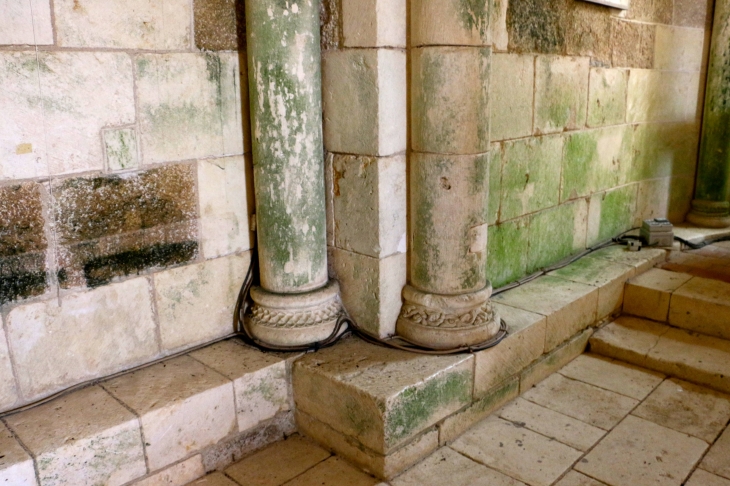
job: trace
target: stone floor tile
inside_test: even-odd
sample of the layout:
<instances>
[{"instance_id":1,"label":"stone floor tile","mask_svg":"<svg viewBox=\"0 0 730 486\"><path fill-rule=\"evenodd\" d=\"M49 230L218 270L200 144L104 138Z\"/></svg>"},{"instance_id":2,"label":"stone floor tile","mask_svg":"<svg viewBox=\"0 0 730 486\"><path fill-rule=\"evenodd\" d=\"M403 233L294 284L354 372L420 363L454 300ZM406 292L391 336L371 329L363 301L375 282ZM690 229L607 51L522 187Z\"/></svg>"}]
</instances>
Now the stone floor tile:
<instances>
[{"instance_id":1,"label":"stone floor tile","mask_svg":"<svg viewBox=\"0 0 730 486\"><path fill-rule=\"evenodd\" d=\"M102 386L139 415L145 439L149 469L155 471L180 460L208 446L216 443L236 430L236 421L232 382L215 371L188 356L183 356L104 382Z\"/></svg>"},{"instance_id":2,"label":"stone floor tile","mask_svg":"<svg viewBox=\"0 0 730 486\"><path fill-rule=\"evenodd\" d=\"M352 486L374 486L380 484L379 480L364 473L340 458L333 456L317 465L288 482L284 483L285 486L341 486L345 485Z\"/></svg>"},{"instance_id":3,"label":"stone floor tile","mask_svg":"<svg viewBox=\"0 0 730 486\"><path fill-rule=\"evenodd\" d=\"M623 309L625 313L662 322L667 320L672 292L691 279L691 275L679 273L657 268L653 268L645 273L631 279L627 282Z\"/></svg>"},{"instance_id":4,"label":"stone floor tile","mask_svg":"<svg viewBox=\"0 0 730 486\"><path fill-rule=\"evenodd\" d=\"M204 475L205 471L202 459L200 455L196 455L184 461L167 468L133 484L132 486L182 486Z\"/></svg>"},{"instance_id":5,"label":"stone floor tile","mask_svg":"<svg viewBox=\"0 0 730 486\"><path fill-rule=\"evenodd\" d=\"M599 330L589 339L591 352L640 365L645 365L647 353L658 343L661 336L668 332L669 327L652 321L627 316L623 316Z\"/></svg>"},{"instance_id":6,"label":"stone floor tile","mask_svg":"<svg viewBox=\"0 0 730 486\"><path fill-rule=\"evenodd\" d=\"M607 430L612 428L622 420L640 401L578 381L569 379L555 373L531 390L524 394L524 398L532 402L597 427Z\"/></svg>"},{"instance_id":7,"label":"stone floor tile","mask_svg":"<svg viewBox=\"0 0 730 486\"><path fill-rule=\"evenodd\" d=\"M23 486L37 486L34 467L32 459L13 436L7 428L0 421L0 464L0 484L6 485Z\"/></svg>"},{"instance_id":8,"label":"stone floor tile","mask_svg":"<svg viewBox=\"0 0 730 486\"><path fill-rule=\"evenodd\" d=\"M714 475L705 471L701 469L697 469L692 475L689 480L684 486L730 486L730 479L726 479L719 476Z\"/></svg>"},{"instance_id":9,"label":"stone floor tile","mask_svg":"<svg viewBox=\"0 0 730 486\"><path fill-rule=\"evenodd\" d=\"M605 484L598 481L575 471L570 471L565 477L555 484L555 486L605 486Z\"/></svg>"},{"instance_id":10,"label":"stone floor tile","mask_svg":"<svg viewBox=\"0 0 730 486\"><path fill-rule=\"evenodd\" d=\"M711 448L700 465L702 469L725 478L730 479L730 428L729 426Z\"/></svg>"},{"instance_id":11,"label":"stone floor tile","mask_svg":"<svg viewBox=\"0 0 730 486\"><path fill-rule=\"evenodd\" d=\"M548 486L558 479L583 453L525 428L499 418L493 417L484 421L465 434L450 446L455 450L474 460L486 465L532 486Z\"/></svg>"},{"instance_id":12,"label":"stone floor tile","mask_svg":"<svg viewBox=\"0 0 730 486\"><path fill-rule=\"evenodd\" d=\"M391 486L524 486L524 483L477 463L448 447L444 447L436 452L416 466L397 478L391 481Z\"/></svg>"},{"instance_id":13,"label":"stone floor tile","mask_svg":"<svg viewBox=\"0 0 730 486\"><path fill-rule=\"evenodd\" d=\"M574 466L576 470L613 486L680 486L686 479L708 446L704 441L630 415L625 419L612 431L585 457Z\"/></svg>"},{"instance_id":14,"label":"stone floor tile","mask_svg":"<svg viewBox=\"0 0 730 486\"><path fill-rule=\"evenodd\" d=\"M730 340L730 287L729 283L699 277L695 277L679 288L673 293L670 306L668 321L671 325Z\"/></svg>"},{"instance_id":15,"label":"stone floor tile","mask_svg":"<svg viewBox=\"0 0 730 486\"><path fill-rule=\"evenodd\" d=\"M677 431L702 439L711 444L723 430L730 419L730 396L677 379L671 379L663 382L632 414Z\"/></svg>"},{"instance_id":16,"label":"stone floor tile","mask_svg":"<svg viewBox=\"0 0 730 486\"><path fill-rule=\"evenodd\" d=\"M278 486L301 474L329 457L330 453L321 448L312 442L298 435L293 435L286 440L274 444L248 457L226 469L225 473L237 482L244 485L269 486Z\"/></svg>"},{"instance_id":17,"label":"stone floor tile","mask_svg":"<svg viewBox=\"0 0 730 486\"><path fill-rule=\"evenodd\" d=\"M37 460L39 480L43 486L76 485L80 486L100 484L111 485L121 485L145 475L147 471L145 464L141 433L138 419L100 387L94 386L77 391L42 405L5 418L6 422Z\"/></svg>"},{"instance_id":18,"label":"stone floor tile","mask_svg":"<svg viewBox=\"0 0 730 486\"><path fill-rule=\"evenodd\" d=\"M500 413L500 417L511 422L516 425L525 427L581 451L587 451L607 433L603 430L521 398L519 398L505 407Z\"/></svg>"},{"instance_id":19,"label":"stone floor tile","mask_svg":"<svg viewBox=\"0 0 730 486\"><path fill-rule=\"evenodd\" d=\"M186 486L238 486L237 484L228 478L223 474L219 472L215 472L197 480L190 483Z\"/></svg>"},{"instance_id":20,"label":"stone floor tile","mask_svg":"<svg viewBox=\"0 0 730 486\"><path fill-rule=\"evenodd\" d=\"M639 400L646 398L665 378L662 374L646 370L624 363L596 355L588 354L583 354L561 369L559 373L569 378L580 381Z\"/></svg>"}]
</instances>

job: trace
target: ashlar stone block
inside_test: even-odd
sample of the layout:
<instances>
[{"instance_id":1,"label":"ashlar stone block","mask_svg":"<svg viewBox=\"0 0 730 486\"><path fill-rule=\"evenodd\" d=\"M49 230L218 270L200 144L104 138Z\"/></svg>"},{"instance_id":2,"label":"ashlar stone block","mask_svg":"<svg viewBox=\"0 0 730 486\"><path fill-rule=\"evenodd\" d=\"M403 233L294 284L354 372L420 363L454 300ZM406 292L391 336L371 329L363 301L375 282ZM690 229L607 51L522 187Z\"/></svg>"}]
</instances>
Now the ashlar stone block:
<instances>
[{"instance_id":1,"label":"ashlar stone block","mask_svg":"<svg viewBox=\"0 0 730 486\"><path fill-rule=\"evenodd\" d=\"M8 315L6 324L10 348L15 359L15 367L20 389L26 400L37 399L77 383L141 364L158 354L149 284L145 278L136 278L125 282L109 285L87 292L78 292L62 296L60 304L57 300L32 303L14 308Z\"/></svg>"},{"instance_id":2,"label":"ashlar stone block","mask_svg":"<svg viewBox=\"0 0 730 486\"><path fill-rule=\"evenodd\" d=\"M710 28L712 23L713 0L674 0L673 25L701 28Z\"/></svg>"},{"instance_id":3,"label":"ashlar stone block","mask_svg":"<svg viewBox=\"0 0 730 486\"><path fill-rule=\"evenodd\" d=\"M624 307L624 313L665 323L668 317L671 296L674 291L691 279L691 275L655 268L629 280L626 285Z\"/></svg>"},{"instance_id":4,"label":"ashlar stone block","mask_svg":"<svg viewBox=\"0 0 730 486\"><path fill-rule=\"evenodd\" d=\"M346 49L335 51L326 51L323 55L322 69L325 149L332 152L380 156L387 156L406 151L406 102L407 98L406 79L406 56L403 50L377 49Z\"/></svg>"},{"instance_id":5,"label":"ashlar stone block","mask_svg":"<svg viewBox=\"0 0 730 486\"><path fill-rule=\"evenodd\" d=\"M239 432L244 432L273 417L278 413L290 410L286 360L271 354L267 354L233 341L224 341L190 354L190 356L222 374L233 381L236 404L236 410Z\"/></svg>"},{"instance_id":6,"label":"ashlar stone block","mask_svg":"<svg viewBox=\"0 0 730 486\"><path fill-rule=\"evenodd\" d=\"M158 470L221 440L236 430L236 418L232 382L215 371L186 355L111 380L103 383L104 388L138 415L145 439L145 449L150 470Z\"/></svg>"},{"instance_id":7,"label":"ashlar stone block","mask_svg":"<svg viewBox=\"0 0 730 486\"><path fill-rule=\"evenodd\" d=\"M566 203L556 207L541 211L530 216L528 236L527 273L549 266L569 256L585 249L588 213L588 206L585 200L579 199L573 202ZM555 230L561 228L560 233Z\"/></svg>"},{"instance_id":8,"label":"ashlar stone block","mask_svg":"<svg viewBox=\"0 0 730 486\"><path fill-rule=\"evenodd\" d=\"M249 183L245 166L250 163L243 155L216 159L206 159L198 162L198 187L200 202L200 223L203 254L208 259L251 249L253 236L249 230L249 198L246 196L249 190Z\"/></svg>"},{"instance_id":9,"label":"ashlar stone block","mask_svg":"<svg viewBox=\"0 0 730 486\"><path fill-rule=\"evenodd\" d=\"M552 133L581 128L586 125L589 75L589 58L577 58L546 56L538 56L536 63L535 98L535 132L544 133Z\"/></svg>"},{"instance_id":10,"label":"ashlar stone block","mask_svg":"<svg viewBox=\"0 0 730 486\"><path fill-rule=\"evenodd\" d=\"M406 162L403 155L384 158L378 158L362 156L336 155L332 161L332 184L334 219L334 245L345 250L377 258L381 258L406 251Z\"/></svg>"},{"instance_id":11,"label":"ashlar stone block","mask_svg":"<svg viewBox=\"0 0 730 486\"><path fill-rule=\"evenodd\" d=\"M693 122L699 117L699 107L701 76L699 72L683 72L663 71L647 69L631 69L629 77L627 104L627 121L631 123L652 122Z\"/></svg>"},{"instance_id":12,"label":"ashlar stone block","mask_svg":"<svg viewBox=\"0 0 730 486\"><path fill-rule=\"evenodd\" d=\"M5 335L2 317L0 315L0 410L10 409L19 399L17 385L13 373L8 344Z\"/></svg>"},{"instance_id":13,"label":"ashlar stone block","mask_svg":"<svg viewBox=\"0 0 730 486\"><path fill-rule=\"evenodd\" d=\"M526 216L521 218L489 227L488 240L487 276L495 289L525 276L529 262L529 231L531 216Z\"/></svg>"},{"instance_id":14,"label":"ashlar stone block","mask_svg":"<svg viewBox=\"0 0 730 486\"><path fill-rule=\"evenodd\" d=\"M730 283L699 277L695 277L677 289L672 295L669 311L669 323L674 326L730 340L730 330L728 326L730 319Z\"/></svg>"},{"instance_id":15,"label":"ashlar stone block","mask_svg":"<svg viewBox=\"0 0 730 486\"><path fill-rule=\"evenodd\" d=\"M250 263L250 253L217 259L156 273L153 278L154 282L156 307L158 315L161 341L163 349L167 351L177 350L213 340L227 335L233 332L232 323L233 308Z\"/></svg>"},{"instance_id":16,"label":"ashlar stone block","mask_svg":"<svg viewBox=\"0 0 730 486\"><path fill-rule=\"evenodd\" d=\"M662 249L651 249L653 248L644 249L640 252L634 252L628 251L626 247L620 246L611 246L600 250L598 250L590 255L593 257L607 259L619 263L634 266L637 274L641 274L661 263L667 261L667 252Z\"/></svg>"},{"instance_id":17,"label":"ashlar stone block","mask_svg":"<svg viewBox=\"0 0 730 486\"><path fill-rule=\"evenodd\" d=\"M385 455L414 438L438 422L472 401L473 376L472 356L422 356L376 346L354 339L348 339L337 346L303 358L294 364L293 381L295 400L298 409L375 452Z\"/></svg>"},{"instance_id":18,"label":"ashlar stone block","mask_svg":"<svg viewBox=\"0 0 730 486\"><path fill-rule=\"evenodd\" d=\"M621 124L625 122L626 114L626 97L628 82L628 71L619 69L591 68L590 74L587 125L593 127Z\"/></svg>"},{"instance_id":19,"label":"ashlar stone block","mask_svg":"<svg viewBox=\"0 0 730 486\"><path fill-rule=\"evenodd\" d=\"M0 460L0 481L10 485L25 486L37 486L33 460L4 425L0 423L0 448L3 452L3 456Z\"/></svg>"},{"instance_id":20,"label":"ashlar stone block","mask_svg":"<svg viewBox=\"0 0 730 486\"><path fill-rule=\"evenodd\" d=\"M459 0L448 0L437 2L426 0L415 0L411 5L410 21L411 25L411 42L413 46L442 45L471 46L485 46L489 44L490 32L490 0L481 0L466 2Z\"/></svg>"},{"instance_id":21,"label":"ashlar stone block","mask_svg":"<svg viewBox=\"0 0 730 486\"><path fill-rule=\"evenodd\" d=\"M242 115L242 108L248 104L247 90L240 88L247 78L245 65L241 64L237 53L174 53L170 54L141 54L135 57L135 75L137 88L141 144L144 164L228 155L242 154L249 141L244 139L244 133L248 132L248 116Z\"/></svg>"},{"instance_id":22,"label":"ashlar stone block","mask_svg":"<svg viewBox=\"0 0 730 486\"><path fill-rule=\"evenodd\" d=\"M612 19L611 26L610 40L612 63L615 67L627 67L649 69L653 67L654 52L655 44L656 26L653 24L634 22L629 22L617 19Z\"/></svg>"},{"instance_id":23,"label":"ashlar stone block","mask_svg":"<svg viewBox=\"0 0 730 486\"><path fill-rule=\"evenodd\" d=\"M534 103L535 57L528 55L497 53L492 56L492 82L490 88L491 114L491 140L496 141L523 137L532 134L533 107Z\"/></svg>"},{"instance_id":24,"label":"ashlar stone block","mask_svg":"<svg viewBox=\"0 0 730 486\"><path fill-rule=\"evenodd\" d=\"M1 53L0 58L0 78L4 79L3 91L0 95L0 108L7 122L0 125L0 179L11 179L45 177L52 175L103 169L103 155L100 133L103 127L131 125L135 120L132 64L128 54L108 52L43 52L19 51Z\"/></svg>"},{"instance_id":25,"label":"ashlar stone block","mask_svg":"<svg viewBox=\"0 0 730 486\"><path fill-rule=\"evenodd\" d=\"M118 129L107 129L102 131L108 171L118 171L138 168L139 164L139 159L137 139L137 131L133 128L122 128Z\"/></svg>"},{"instance_id":26,"label":"ashlar stone block","mask_svg":"<svg viewBox=\"0 0 730 486\"><path fill-rule=\"evenodd\" d=\"M0 45L48 45L53 44L53 36L51 14L51 2L47 0L33 0L25 2L19 2L15 0L3 0L0 5L3 14L0 20Z\"/></svg>"},{"instance_id":27,"label":"ashlar stone block","mask_svg":"<svg viewBox=\"0 0 730 486\"><path fill-rule=\"evenodd\" d=\"M60 486L70 484L88 486L99 484L120 486L144 475L146 470L141 431L137 418L99 386L93 386L67 395L40 406L5 418L8 424L35 457L41 486Z\"/></svg>"},{"instance_id":28,"label":"ashlar stone block","mask_svg":"<svg viewBox=\"0 0 730 486\"><path fill-rule=\"evenodd\" d=\"M635 226L635 213L637 201L639 184L635 183L591 196L590 200L588 220L587 245L591 246L617 236Z\"/></svg>"},{"instance_id":29,"label":"ashlar stone block","mask_svg":"<svg viewBox=\"0 0 730 486\"><path fill-rule=\"evenodd\" d=\"M406 0L342 0L342 30L344 47L406 47Z\"/></svg>"},{"instance_id":30,"label":"ashlar stone block","mask_svg":"<svg viewBox=\"0 0 730 486\"><path fill-rule=\"evenodd\" d=\"M191 41L191 27L192 3L185 0L168 0L161 2L150 0L128 0L122 3L112 2L81 2L77 0L60 0L54 2L55 19L59 46L67 47L84 47L164 50L189 49Z\"/></svg>"},{"instance_id":31,"label":"ashlar stone block","mask_svg":"<svg viewBox=\"0 0 730 486\"><path fill-rule=\"evenodd\" d=\"M692 28L658 25L656 29L654 69L677 71L698 72L702 69L704 63L705 37L705 30L700 28Z\"/></svg>"}]
</instances>

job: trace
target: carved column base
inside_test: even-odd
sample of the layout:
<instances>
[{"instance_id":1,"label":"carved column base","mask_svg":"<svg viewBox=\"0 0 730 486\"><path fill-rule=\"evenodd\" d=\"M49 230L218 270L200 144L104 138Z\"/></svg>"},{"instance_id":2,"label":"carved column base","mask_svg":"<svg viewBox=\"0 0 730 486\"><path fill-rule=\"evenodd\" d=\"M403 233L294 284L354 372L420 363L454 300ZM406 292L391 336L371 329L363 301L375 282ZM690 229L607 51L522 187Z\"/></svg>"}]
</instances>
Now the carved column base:
<instances>
[{"instance_id":1,"label":"carved column base","mask_svg":"<svg viewBox=\"0 0 730 486\"><path fill-rule=\"evenodd\" d=\"M397 322L397 334L414 344L433 349L451 349L483 343L496 335L500 328L500 320L489 300L492 293L492 288L490 283L486 288L473 293L461 295L444 295L425 293L407 285L403 291L404 304Z\"/></svg>"},{"instance_id":2,"label":"carved column base","mask_svg":"<svg viewBox=\"0 0 730 486\"><path fill-rule=\"evenodd\" d=\"M698 226L713 228L724 228L730 226L730 202L722 202L699 200L694 200L692 203L692 208L690 212L687 216L687 221Z\"/></svg>"},{"instance_id":3,"label":"carved column base","mask_svg":"<svg viewBox=\"0 0 730 486\"><path fill-rule=\"evenodd\" d=\"M279 346L301 346L325 340L332 334L343 309L339 294L339 283L331 279L326 286L311 292L300 294L275 294L258 287L253 287L250 294L254 304L251 313L246 317L248 329L255 338L269 344Z\"/></svg>"}]
</instances>

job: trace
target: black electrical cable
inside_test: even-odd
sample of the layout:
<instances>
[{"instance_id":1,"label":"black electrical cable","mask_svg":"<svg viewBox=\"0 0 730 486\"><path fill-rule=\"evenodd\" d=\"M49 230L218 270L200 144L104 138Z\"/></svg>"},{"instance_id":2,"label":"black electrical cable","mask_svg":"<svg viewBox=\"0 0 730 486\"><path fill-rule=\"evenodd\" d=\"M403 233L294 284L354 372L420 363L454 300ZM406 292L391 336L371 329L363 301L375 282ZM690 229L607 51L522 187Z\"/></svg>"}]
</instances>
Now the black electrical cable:
<instances>
[{"instance_id":1,"label":"black electrical cable","mask_svg":"<svg viewBox=\"0 0 730 486\"><path fill-rule=\"evenodd\" d=\"M705 238L702 242L698 243L694 243L692 242L677 236L674 236L674 239L684 245L694 250L701 249L705 247L714 243L725 241L730 241L730 235L724 235L726 236L713 237L709 237Z\"/></svg>"}]
</instances>

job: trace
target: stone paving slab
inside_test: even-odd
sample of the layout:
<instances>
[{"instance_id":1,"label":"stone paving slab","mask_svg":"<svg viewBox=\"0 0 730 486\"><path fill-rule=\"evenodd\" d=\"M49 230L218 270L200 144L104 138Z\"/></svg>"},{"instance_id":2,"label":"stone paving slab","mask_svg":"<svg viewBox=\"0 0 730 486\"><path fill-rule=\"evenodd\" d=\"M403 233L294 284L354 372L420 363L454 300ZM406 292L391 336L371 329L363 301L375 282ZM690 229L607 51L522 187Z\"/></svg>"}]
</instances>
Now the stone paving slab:
<instances>
[{"instance_id":1,"label":"stone paving slab","mask_svg":"<svg viewBox=\"0 0 730 486\"><path fill-rule=\"evenodd\" d=\"M600 482L594 479L579 473L575 471L570 471L565 477L555 484L555 486L605 486L605 483Z\"/></svg>"},{"instance_id":2,"label":"stone paving slab","mask_svg":"<svg viewBox=\"0 0 730 486\"><path fill-rule=\"evenodd\" d=\"M700 465L700 468L722 477L730 479L730 428L729 426L711 448Z\"/></svg>"},{"instance_id":3,"label":"stone paving slab","mask_svg":"<svg viewBox=\"0 0 730 486\"><path fill-rule=\"evenodd\" d=\"M701 469L697 469L693 474L690 479L685 486L730 486L730 479L726 479L719 476L714 475L705 471Z\"/></svg>"},{"instance_id":4,"label":"stone paving slab","mask_svg":"<svg viewBox=\"0 0 730 486\"><path fill-rule=\"evenodd\" d=\"M333 456L288 482L284 483L287 486L318 486L327 485L370 486L375 486L380 481L364 473L338 457Z\"/></svg>"}]
</instances>

